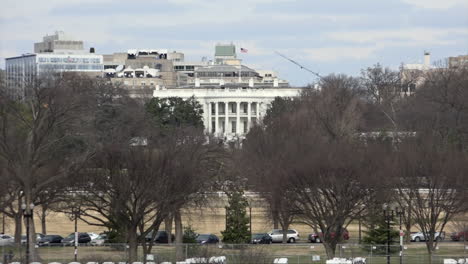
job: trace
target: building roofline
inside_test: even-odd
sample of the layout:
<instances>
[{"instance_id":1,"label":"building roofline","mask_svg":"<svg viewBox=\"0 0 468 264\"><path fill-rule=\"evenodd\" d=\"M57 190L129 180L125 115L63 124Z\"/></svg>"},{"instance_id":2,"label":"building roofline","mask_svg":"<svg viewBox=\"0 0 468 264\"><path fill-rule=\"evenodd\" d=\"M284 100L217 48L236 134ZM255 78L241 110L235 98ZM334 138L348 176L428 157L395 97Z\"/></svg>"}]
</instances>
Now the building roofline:
<instances>
[{"instance_id":1,"label":"building roofline","mask_svg":"<svg viewBox=\"0 0 468 264\"><path fill-rule=\"evenodd\" d=\"M5 60L14 59L28 57L37 56L37 54L35 53L31 53L33 54L22 54L21 56L17 56L13 57L5 58Z\"/></svg>"}]
</instances>

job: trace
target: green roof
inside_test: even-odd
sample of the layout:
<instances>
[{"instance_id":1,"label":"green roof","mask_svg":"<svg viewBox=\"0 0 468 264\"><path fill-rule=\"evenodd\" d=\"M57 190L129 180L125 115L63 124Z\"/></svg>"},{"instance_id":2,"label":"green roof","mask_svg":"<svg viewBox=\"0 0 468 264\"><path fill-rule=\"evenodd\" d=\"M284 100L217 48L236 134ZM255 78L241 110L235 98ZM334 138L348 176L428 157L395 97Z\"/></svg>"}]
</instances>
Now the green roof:
<instances>
[{"instance_id":1,"label":"green roof","mask_svg":"<svg viewBox=\"0 0 468 264\"><path fill-rule=\"evenodd\" d=\"M215 56L235 56L236 54L236 50L235 45L230 44L228 45L216 45L215 50Z\"/></svg>"}]
</instances>

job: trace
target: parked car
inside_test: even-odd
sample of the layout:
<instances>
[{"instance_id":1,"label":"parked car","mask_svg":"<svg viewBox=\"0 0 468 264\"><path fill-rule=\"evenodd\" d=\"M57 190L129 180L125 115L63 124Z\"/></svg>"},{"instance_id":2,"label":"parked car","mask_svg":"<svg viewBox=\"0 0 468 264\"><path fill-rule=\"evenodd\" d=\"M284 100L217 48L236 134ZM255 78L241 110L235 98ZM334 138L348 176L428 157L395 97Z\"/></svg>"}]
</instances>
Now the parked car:
<instances>
[{"instance_id":1,"label":"parked car","mask_svg":"<svg viewBox=\"0 0 468 264\"><path fill-rule=\"evenodd\" d=\"M455 232L451 234L451 237L450 235L452 241L463 241L463 239L466 241L468 241L468 231L461 231L459 232Z\"/></svg>"},{"instance_id":2,"label":"parked car","mask_svg":"<svg viewBox=\"0 0 468 264\"><path fill-rule=\"evenodd\" d=\"M318 233L320 234L314 233L308 235L308 241L311 243L321 243L323 240L323 233ZM350 236L349 237L349 233L345 228L342 232L342 236L343 240L349 240ZM333 231L331 234L332 239L335 235L335 234Z\"/></svg>"},{"instance_id":3,"label":"parked car","mask_svg":"<svg viewBox=\"0 0 468 264\"><path fill-rule=\"evenodd\" d=\"M0 237L0 246L6 246L13 245L14 243L14 237L10 236L11 235L1 234Z\"/></svg>"},{"instance_id":4,"label":"parked car","mask_svg":"<svg viewBox=\"0 0 468 264\"><path fill-rule=\"evenodd\" d=\"M107 234L104 233L100 234L95 240L94 238L91 242L90 241L91 245L96 246L102 246L104 244L108 243L108 238Z\"/></svg>"},{"instance_id":5,"label":"parked car","mask_svg":"<svg viewBox=\"0 0 468 264\"><path fill-rule=\"evenodd\" d=\"M219 239L216 235L212 234L198 234L196 238L197 243L202 244L214 244L219 243Z\"/></svg>"},{"instance_id":6,"label":"parked car","mask_svg":"<svg viewBox=\"0 0 468 264\"><path fill-rule=\"evenodd\" d=\"M423 232L414 232L410 235L412 243L413 242L417 242L426 241L426 239L429 235L426 236ZM445 238L445 232L439 233L441 232L436 232L434 236L434 241L443 241Z\"/></svg>"},{"instance_id":7,"label":"parked car","mask_svg":"<svg viewBox=\"0 0 468 264\"><path fill-rule=\"evenodd\" d=\"M36 243L44 237L45 235L40 233L36 233ZM22 245L26 244L27 236L25 235L21 235L21 244L24 244Z\"/></svg>"},{"instance_id":8,"label":"parked car","mask_svg":"<svg viewBox=\"0 0 468 264\"><path fill-rule=\"evenodd\" d=\"M283 231L280 229L273 229L268 233L272 238L272 242L282 242L283 240ZM299 233L295 230L293 229L289 229L291 230L287 230L287 242L290 243L294 243L300 239Z\"/></svg>"},{"instance_id":9,"label":"parked car","mask_svg":"<svg viewBox=\"0 0 468 264\"><path fill-rule=\"evenodd\" d=\"M93 240L97 238L98 236L99 238L99 235L95 233L91 232L86 233L90 236L91 240Z\"/></svg>"},{"instance_id":10,"label":"parked car","mask_svg":"<svg viewBox=\"0 0 468 264\"><path fill-rule=\"evenodd\" d=\"M75 242L75 233L71 233L70 235L65 238L61 241L63 245L68 246L73 246ZM84 244L92 242L90 236L86 233L79 233L78 238L78 243L80 244Z\"/></svg>"},{"instance_id":11,"label":"parked car","mask_svg":"<svg viewBox=\"0 0 468 264\"><path fill-rule=\"evenodd\" d=\"M165 231L157 231L156 235L154 239L154 243L168 243L168 233ZM151 239L153 234L154 233L150 232L146 235L145 240L149 242ZM174 241L175 239L175 237L172 233L171 235L171 241Z\"/></svg>"},{"instance_id":12,"label":"parked car","mask_svg":"<svg viewBox=\"0 0 468 264\"><path fill-rule=\"evenodd\" d=\"M271 244L273 241L272 237L269 234L265 233L257 233L252 235L251 243L254 244Z\"/></svg>"},{"instance_id":13,"label":"parked car","mask_svg":"<svg viewBox=\"0 0 468 264\"><path fill-rule=\"evenodd\" d=\"M45 235L44 237L37 241L38 246L58 246L62 245L62 241L63 237L59 235Z\"/></svg>"}]
</instances>

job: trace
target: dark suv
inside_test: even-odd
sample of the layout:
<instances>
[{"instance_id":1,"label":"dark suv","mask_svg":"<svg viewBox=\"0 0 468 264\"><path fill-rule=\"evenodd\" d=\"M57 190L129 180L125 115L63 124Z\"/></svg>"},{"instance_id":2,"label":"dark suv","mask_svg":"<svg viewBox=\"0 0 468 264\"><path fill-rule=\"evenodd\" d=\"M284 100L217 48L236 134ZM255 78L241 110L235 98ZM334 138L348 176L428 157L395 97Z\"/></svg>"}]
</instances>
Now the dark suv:
<instances>
[{"instance_id":1,"label":"dark suv","mask_svg":"<svg viewBox=\"0 0 468 264\"><path fill-rule=\"evenodd\" d=\"M219 243L219 239L216 235L212 234L198 234L196 238L197 243L202 244L214 244Z\"/></svg>"},{"instance_id":2,"label":"dark suv","mask_svg":"<svg viewBox=\"0 0 468 264\"><path fill-rule=\"evenodd\" d=\"M75 233L71 233L70 235L65 238L61 241L63 245L67 246L71 246L74 245L75 241ZM91 239L91 237L86 233L79 233L78 236L78 243L81 244L85 244L90 243Z\"/></svg>"},{"instance_id":3,"label":"dark suv","mask_svg":"<svg viewBox=\"0 0 468 264\"><path fill-rule=\"evenodd\" d=\"M168 243L169 239L168 238L168 233L165 231L158 231L153 241L155 242L153 243ZM154 232L150 232L146 235L145 240L149 242L151 240L153 233ZM171 235L171 241L174 241L175 239L175 237L172 233Z\"/></svg>"},{"instance_id":4,"label":"dark suv","mask_svg":"<svg viewBox=\"0 0 468 264\"><path fill-rule=\"evenodd\" d=\"M461 231L459 232L455 232L451 234L451 237L450 235L452 241L464 241L462 240L468 241L468 231Z\"/></svg>"},{"instance_id":5,"label":"dark suv","mask_svg":"<svg viewBox=\"0 0 468 264\"><path fill-rule=\"evenodd\" d=\"M318 233L320 234L314 233L310 234L309 233L308 240L311 243L321 243L323 240L323 233ZM342 239L345 240L349 240L349 233L345 228L342 232ZM331 233L331 237L334 238L335 236L335 232Z\"/></svg>"},{"instance_id":6,"label":"dark suv","mask_svg":"<svg viewBox=\"0 0 468 264\"><path fill-rule=\"evenodd\" d=\"M38 246L57 246L61 245L61 241L63 240L63 237L59 235L46 235L37 242Z\"/></svg>"}]
</instances>

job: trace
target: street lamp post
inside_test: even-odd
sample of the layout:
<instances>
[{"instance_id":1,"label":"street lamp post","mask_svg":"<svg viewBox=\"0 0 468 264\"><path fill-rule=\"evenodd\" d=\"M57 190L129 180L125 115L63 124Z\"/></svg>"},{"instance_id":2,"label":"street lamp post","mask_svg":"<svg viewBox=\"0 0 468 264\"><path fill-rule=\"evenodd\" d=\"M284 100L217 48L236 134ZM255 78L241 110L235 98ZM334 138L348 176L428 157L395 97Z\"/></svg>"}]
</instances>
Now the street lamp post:
<instances>
[{"instance_id":1,"label":"street lamp post","mask_svg":"<svg viewBox=\"0 0 468 264\"><path fill-rule=\"evenodd\" d=\"M386 251L387 257L387 264L390 264L390 252L391 234L390 230L391 226L391 220L393 219L394 215L394 210L392 210L385 202L383 205L383 212L384 216L387 226L387 247Z\"/></svg>"},{"instance_id":2,"label":"street lamp post","mask_svg":"<svg viewBox=\"0 0 468 264\"><path fill-rule=\"evenodd\" d=\"M361 213L359 214L358 225L359 225L358 228L359 235L358 239L359 239L358 243L361 244Z\"/></svg>"},{"instance_id":3,"label":"street lamp post","mask_svg":"<svg viewBox=\"0 0 468 264\"><path fill-rule=\"evenodd\" d=\"M400 264L404 263L403 262L403 240L404 234L402 228L402 217L404 214L404 208L400 207L397 207L396 209L396 213L399 217L399 227L400 245L400 251L399 255L400 259Z\"/></svg>"},{"instance_id":4,"label":"street lamp post","mask_svg":"<svg viewBox=\"0 0 468 264\"><path fill-rule=\"evenodd\" d=\"M2 234L5 234L5 214L2 214Z\"/></svg>"},{"instance_id":5,"label":"street lamp post","mask_svg":"<svg viewBox=\"0 0 468 264\"><path fill-rule=\"evenodd\" d=\"M78 240L79 236L78 232L77 223L79 213L79 209L74 207L72 210L72 211L74 218L74 234L75 232L74 239L74 259L75 263L77 261L78 251Z\"/></svg>"},{"instance_id":6,"label":"street lamp post","mask_svg":"<svg viewBox=\"0 0 468 264\"><path fill-rule=\"evenodd\" d=\"M26 263L29 263L30 255L30 221L29 219L33 217L33 212L34 204L32 203L28 205L27 206L24 202L21 206L23 214L26 220Z\"/></svg>"},{"instance_id":7,"label":"street lamp post","mask_svg":"<svg viewBox=\"0 0 468 264\"><path fill-rule=\"evenodd\" d=\"M252 239L252 207L250 203L249 204L249 223L250 235L250 239Z\"/></svg>"}]
</instances>

